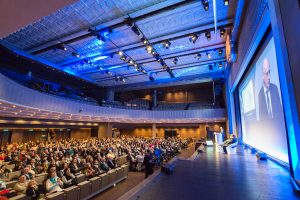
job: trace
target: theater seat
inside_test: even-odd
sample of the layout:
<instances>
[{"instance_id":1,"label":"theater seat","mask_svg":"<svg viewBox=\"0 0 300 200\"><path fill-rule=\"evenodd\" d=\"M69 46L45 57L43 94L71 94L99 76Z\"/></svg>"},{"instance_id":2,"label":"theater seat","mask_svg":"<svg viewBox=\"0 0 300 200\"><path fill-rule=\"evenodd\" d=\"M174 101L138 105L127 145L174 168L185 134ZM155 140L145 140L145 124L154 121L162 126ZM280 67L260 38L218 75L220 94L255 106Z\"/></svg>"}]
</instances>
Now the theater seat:
<instances>
[{"instance_id":1,"label":"theater seat","mask_svg":"<svg viewBox=\"0 0 300 200\"><path fill-rule=\"evenodd\" d=\"M29 196L28 198L25 194L20 194L22 195L18 195L14 197L8 199L15 200L29 200Z\"/></svg>"},{"instance_id":2,"label":"theater seat","mask_svg":"<svg viewBox=\"0 0 300 200\"><path fill-rule=\"evenodd\" d=\"M62 192L58 192L51 194L47 196L46 197L47 200L64 200L64 193Z\"/></svg>"},{"instance_id":3,"label":"theater seat","mask_svg":"<svg viewBox=\"0 0 300 200\"><path fill-rule=\"evenodd\" d=\"M101 186L101 177L95 177L90 179L91 185L91 193L94 193L100 190Z\"/></svg>"},{"instance_id":4,"label":"theater seat","mask_svg":"<svg viewBox=\"0 0 300 200\"><path fill-rule=\"evenodd\" d=\"M80 199L84 199L88 197L91 193L91 185L90 181L86 181L79 183L77 186L79 187L80 191L79 190L80 194L79 195Z\"/></svg>"},{"instance_id":5,"label":"theater seat","mask_svg":"<svg viewBox=\"0 0 300 200\"><path fill-rule=\"evenodd\" d=\"M116 168L117 175L116 176L116 180L120 180L123 176L123 171L121 167L117 167L119 168Z\"/></svg>"},{"instance_id":6,"label":"theater seat","mask_svg":"<svg viewBox=\"0 0 300 200\"><path fill-rule=\"evenodd\" d=\"M79 174L81 175L77 175L76 178L77 183L81 183L81 182L85 181L86 178L84 174Z\"/></svg>"},{"instance_id":7,"label":"theater seat","mask_svg":"<svg viewBox=\"0 0 300 200\"><path fill-rule=\"evenodd\" d=\"M9 180L18 179L18 178L21 174L21 171L14 171L16 172L12 172L8 174L8 178Z\"/></svg>"},{"instance_id":8,"label":"theater seat","mask_svg":"<svg viewBox=\"0 0 300 200\"><path fill-rule=\"evenodd\" d=\"M109 182L109 177L107 173L103 174L100 175L101 181L101 189L106 188L108 186Z\"/></svg>"},{"instance_id":9,"label":"theater seat","mask_svg":"<svg viewBox=\"0 0 300 200\"><path fill-rule=\"evenodd\" d=\"M14 188L15 184L19 181L8 181L10 182L6 182L6 188Z\"/></svg>"},{"instance_id":10,"label":"theater seat","mask_svg":"<svg viewBox=\"0 0 300 200\"><path fill-rule=\"evenodd\" d=\"M117 173L115 169L113 169L108 172L109 180L109 184L111 184L115 182L116 181Z\"/></svg>"},{"instance_id":11,"label":"theater seat","mask_svg":"<svg viewBox=\"0 0 300 200\"><path fill-rule=\"evenodd\" d=\"M64 189L65 199L66 200L79 200L79 193L80 191L78 186L71 186L71 187Z\"/></svg>"},{"instance_id":12,"label":"theater seat","mask_svg":"<svg viewBox=\"0 0 300 200\"><path fill-rule=\"evenodd\" d=\"M47 177L47 173L45 177L45 175L37 176L36 175L35 179L38 185L42 185L44 181Z\"/></svg>"},{"instance_id":13,"label":"theater seat","mask_svg":"<svg viewBox=\"0 0 300 200\"><path fill-rule=\"evenodd\" d=\"M127 178L129 169L129 165L122 165L121 167L123 170L123 177Z\"/></svg>"}]
</instances>

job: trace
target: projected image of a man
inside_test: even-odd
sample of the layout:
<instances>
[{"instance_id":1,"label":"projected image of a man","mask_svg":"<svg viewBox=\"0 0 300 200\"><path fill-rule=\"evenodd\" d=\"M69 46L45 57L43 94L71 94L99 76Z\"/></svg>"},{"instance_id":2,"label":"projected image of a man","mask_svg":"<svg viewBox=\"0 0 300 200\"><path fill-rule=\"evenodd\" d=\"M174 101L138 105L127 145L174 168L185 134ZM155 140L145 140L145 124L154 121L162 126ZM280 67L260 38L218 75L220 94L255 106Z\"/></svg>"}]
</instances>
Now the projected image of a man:
<instances>
[{"instance_id":1,"label":"projected image of a man","mask_svg":"<svg viewBox=\"0 0 300 200\"><path fill-rule=\"evenodd\" d=\"M275 119L282 120L282 112L281 105L278 88L275 84L271 83L270 76L271 67L268 58L264 58L263 62L262 63L262 67L263 77L262 75L263 82L261 90L260 88L259 97L259 116L260 120Z\"/></svg>"}]
</instances>

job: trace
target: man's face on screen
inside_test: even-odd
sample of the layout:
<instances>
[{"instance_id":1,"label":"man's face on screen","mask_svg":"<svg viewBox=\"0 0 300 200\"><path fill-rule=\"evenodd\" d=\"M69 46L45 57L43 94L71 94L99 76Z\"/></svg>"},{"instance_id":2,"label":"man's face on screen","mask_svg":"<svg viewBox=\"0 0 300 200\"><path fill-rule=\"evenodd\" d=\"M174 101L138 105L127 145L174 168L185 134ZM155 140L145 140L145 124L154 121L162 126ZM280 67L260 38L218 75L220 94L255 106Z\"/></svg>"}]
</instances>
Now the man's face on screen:
<instances>
[{"instance_id":1,"label":"man's face on screen","mask_svg":"<svg viewBox=\"0 0 300 200\"><path fill-rule=\"evenodd\" d=\"M270 84L270 67L268 59L264 59L263 62L263 83L266 88L269 88Z\"/></svg>"}]
</instances>

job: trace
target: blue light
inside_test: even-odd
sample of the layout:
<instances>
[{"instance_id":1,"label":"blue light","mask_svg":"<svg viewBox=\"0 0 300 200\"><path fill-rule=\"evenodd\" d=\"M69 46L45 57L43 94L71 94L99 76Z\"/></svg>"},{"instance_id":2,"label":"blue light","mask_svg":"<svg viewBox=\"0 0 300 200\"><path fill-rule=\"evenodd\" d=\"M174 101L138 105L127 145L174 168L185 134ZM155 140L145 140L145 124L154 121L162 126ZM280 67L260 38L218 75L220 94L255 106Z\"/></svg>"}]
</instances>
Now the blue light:
<instances>
[{"instance_id":1,"label":"blue light","mask_svg":"<svg viewBox=\"0 0 300 200\"><path fill-rule=\"evenodd\" d=\"M101 56L94 58L93 61L96 61L105 59L109 56Z\"/></svg>"},{"instance_id":2,"label":"blue light","mask_svg":"<svg viewBox=\"0 0 300 200\"><path fill-rule=\"evenodd\" d=\"M76 75L77 75L74 71L69 68L65 68L64 70L63 68L63 71L69 74Z\"/></svg>"}]
</instances>

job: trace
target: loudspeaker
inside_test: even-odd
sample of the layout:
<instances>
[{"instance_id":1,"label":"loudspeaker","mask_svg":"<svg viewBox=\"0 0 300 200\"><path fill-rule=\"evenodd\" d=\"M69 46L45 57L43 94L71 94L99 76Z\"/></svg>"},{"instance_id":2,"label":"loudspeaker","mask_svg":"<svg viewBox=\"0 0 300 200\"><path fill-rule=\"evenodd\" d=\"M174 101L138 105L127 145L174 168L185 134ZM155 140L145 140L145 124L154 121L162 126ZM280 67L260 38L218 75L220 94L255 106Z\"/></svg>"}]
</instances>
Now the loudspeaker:
<instances>
[{"instance_id":1,"label":"loudspeaker","mask_svg":"<svg viewBox=\"0 0 300 200\"><path fill-rule=\"evenodd\" d=\"M161 172L162 172L169 175L173 173L174 169L174 165L168 164L166 164L161 167Z\"/></svg>"},{"instance_id":2,"label":"loudspeaker","mask_svg":"<svg viewBox=\"0 0 300 200\"><path fill-rule=\"evenodd\" d=\"M264 153L256 153L256 156L258 160L266 160L267 159L267 155Z\"/></svg>"}]
</instances>

